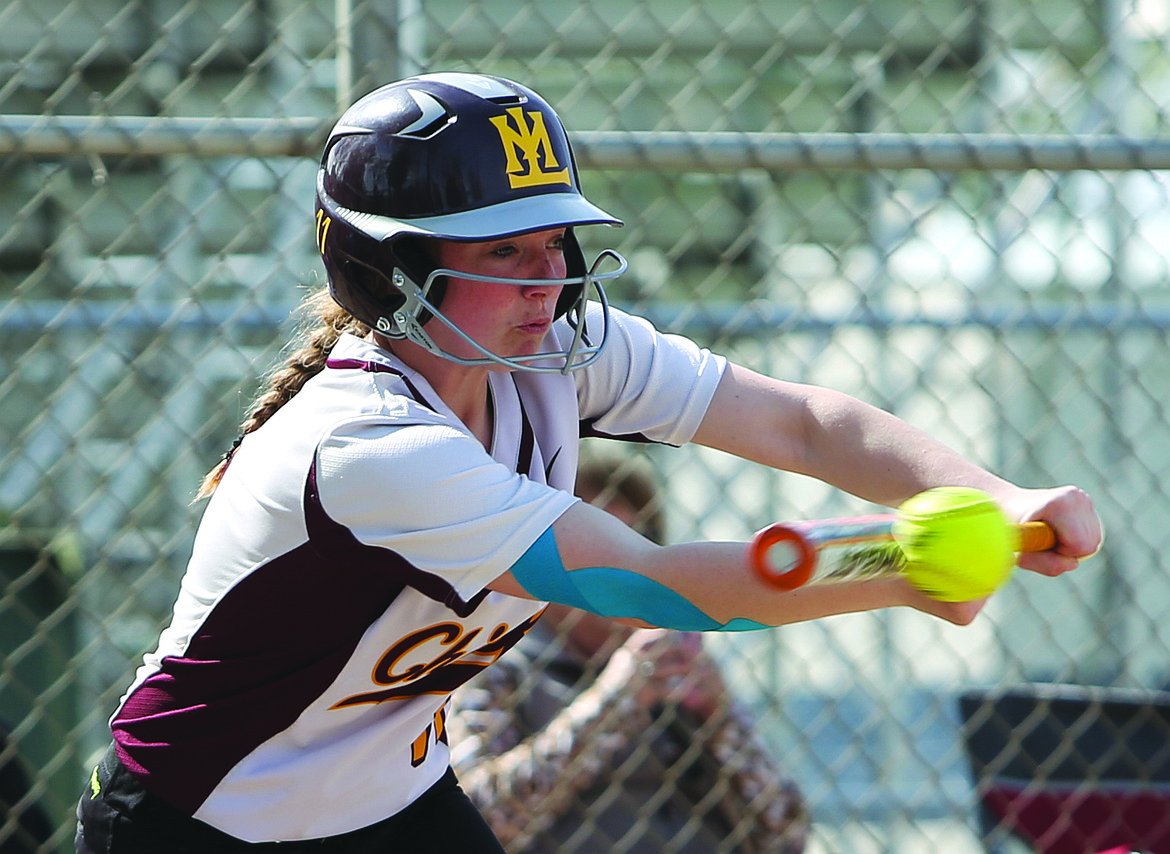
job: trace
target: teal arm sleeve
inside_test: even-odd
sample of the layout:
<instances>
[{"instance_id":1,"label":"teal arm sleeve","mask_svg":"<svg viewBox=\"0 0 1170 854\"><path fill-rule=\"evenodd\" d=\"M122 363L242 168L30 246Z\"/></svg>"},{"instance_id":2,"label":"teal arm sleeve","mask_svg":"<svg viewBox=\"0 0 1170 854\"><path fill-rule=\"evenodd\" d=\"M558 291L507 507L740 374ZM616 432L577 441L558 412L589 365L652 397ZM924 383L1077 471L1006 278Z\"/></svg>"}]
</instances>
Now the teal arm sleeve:
<instances>
[{"instance_id":1,"label":"teal arm sleeve","mask_svg":"<svg viewBox=\"0 0 1170 854\"><path fill-rule=\"evenodd\" d=\"M681 595L656 581L631 571L607 567L592 567L568 571L561 560L551 527L526 551L511 569L513 577L531 595L537 598L570 606L609 618L637 619L659 627L685 631L739 631L769 628L752 620L738 618L727 623L719 623Z\"/></svg>"}]
</instances>

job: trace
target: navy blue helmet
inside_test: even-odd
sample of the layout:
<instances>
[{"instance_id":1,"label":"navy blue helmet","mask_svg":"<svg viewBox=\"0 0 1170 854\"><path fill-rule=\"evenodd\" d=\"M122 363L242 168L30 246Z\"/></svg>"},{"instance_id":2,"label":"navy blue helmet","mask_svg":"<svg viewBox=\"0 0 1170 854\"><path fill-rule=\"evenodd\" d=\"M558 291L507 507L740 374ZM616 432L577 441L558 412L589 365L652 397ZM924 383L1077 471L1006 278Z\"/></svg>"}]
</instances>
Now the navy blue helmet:
<instances>
[{"instance_id":1,"label":"navy blue helmet","mask_svg":"<svg viewBox=\"0 0 1170 854\"><path fill-rule=\"evenodd\" d=\"M584 324L584 307L591 290L607 306L600 282L621 275L627 264L610 249L588 266L573 229L586 224L622 225L620 221L584 198L580 190L578 173L567 135L555 111L533 90L501 78L462 73L436 73L410 78L381 87L359 100L342 115L328 137L318 173L316 191L316 237L334 299L356 317L390 338L408 338L440 355L465 364L502 363L523 370L554 370L529 364L535 357L516 363L480 348L483 359L460 359L436 347L422 327L436 318L457 330L440 312L446 276L453 271L436 269L434 253L421 238L482 242L561 227L566 229L564 248L567 273L555 315L569 315L570 324ZM572 370L592 361L605 343L580 330L573 350L539 355L565 359L557 371ZM616 270L597 272L606 257Z\"/></svg>"}]
</instances>

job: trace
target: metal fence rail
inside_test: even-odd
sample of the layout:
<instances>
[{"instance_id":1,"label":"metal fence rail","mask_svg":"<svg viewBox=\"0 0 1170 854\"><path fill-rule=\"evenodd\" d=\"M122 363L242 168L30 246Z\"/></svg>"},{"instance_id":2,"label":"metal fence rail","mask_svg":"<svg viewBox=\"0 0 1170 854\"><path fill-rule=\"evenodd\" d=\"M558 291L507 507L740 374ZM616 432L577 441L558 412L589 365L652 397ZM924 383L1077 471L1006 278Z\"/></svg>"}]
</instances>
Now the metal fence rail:
<instances>
[{"instance_id":1,"label":"metal fence rail","mask_svg":"<svg viewBox=\"0 0 1170 854\"><path fill-rule=\"evenodd\" d=\"M804 169L976 171L1089 170L1095 171L1170 170L1170 143L1163 139L1122 137L1114 135L962 134L631 131L580 131L569 133L582 168L602 170L658 170L715 173L757 169L772 172ZM16 115L0 117L0 154L36 156L165 156L316 157L331 124L326 118L294 117L279 119L116 116L97 117Z\"/></svg>"},{"instance_id":2,"label":"metal fence rail","mask_svg":"<svg viewBox=\"0 0 1170 854\"><path fill-rule=\"evenodd\" d=\"M628 224L589 241L612 240L632 263L610 298L761 371L840 388L891 409L1008 477L1030 483L1079 482L1097 497L1109 535L1104 551L1078 573L1055 583L1020 573L974 626L956 629L900 612L853 616L706 643L779 765L797 781L814 814L808 852L1020 851L1012 816L984 812L1013 783L995 770L1035 765L1032 792L1065 786L1057 765L1020 753L1044 739L1029 726L1061 718L1087 697L1076 733L1055 741L1063 755L1091 749L1088 733L1155 733L1170 685L1170 523L1164 484L1170 476L1170 73L1170 10L1163 0L1099 3L1088 0L868 0L862 3L744 0L537 2L533 0L278 0L13 0L0 9L0 475L0 759L26 771L23 794L0 793L0 850L70 851L73 807L120 692L167 617L201 507L191 502L198 479L232 441L261 375L278 360L298 298L322 277L312 246L311 197L319 148L340 107L380 83L422 70L474 70L522 79L550 98L569 126L588 195ZM869 509L802 478L761 473L700 449L640 449L659 477L669 539L743 537L770 521ZM1092 763L1084 774L1096 791L1130 784ZM1152 789L1163 768L1137 765ZM51 838L36 843L41 815Z\"/></svg>"}]
</instances>

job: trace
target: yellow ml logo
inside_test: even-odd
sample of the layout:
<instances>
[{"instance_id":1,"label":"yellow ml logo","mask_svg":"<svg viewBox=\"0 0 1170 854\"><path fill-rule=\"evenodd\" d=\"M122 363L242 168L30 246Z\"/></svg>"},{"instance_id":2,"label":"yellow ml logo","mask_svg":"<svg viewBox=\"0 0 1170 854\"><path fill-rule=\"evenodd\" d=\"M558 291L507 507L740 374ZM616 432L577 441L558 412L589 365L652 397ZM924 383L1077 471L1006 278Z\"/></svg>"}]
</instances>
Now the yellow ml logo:
<instances>
[{"instance_id":1,"label":"yellow ml logo","mask_svg":"<svg viewBox=\"0 0 1170 854\"><path fill-rule=\"evenodd\" d=\"M568 168L561 168L554 154L543 114L535 110L528 112L526 122L524 111L517 106L506 110L507 116L493 116L490 120L499 133L507 157L506 168L510 185L512 189L553 184L571 184Z\"/></svg>"}]
</instances>

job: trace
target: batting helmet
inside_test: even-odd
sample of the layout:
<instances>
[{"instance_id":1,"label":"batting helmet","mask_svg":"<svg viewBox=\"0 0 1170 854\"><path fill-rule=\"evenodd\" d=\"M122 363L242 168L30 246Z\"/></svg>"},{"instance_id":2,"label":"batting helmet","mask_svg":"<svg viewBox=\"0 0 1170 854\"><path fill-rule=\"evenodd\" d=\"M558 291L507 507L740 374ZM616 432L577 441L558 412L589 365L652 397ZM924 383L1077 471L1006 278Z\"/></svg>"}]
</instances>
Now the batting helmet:
<instances>
[{"instance_id":1,"label":"batting helmet","mask_svg":"<svg viewBox=\"0 0 1170 854\"><path fill-rule=\"evenodd\" d=\"M521 370L570 370L584 366L601 351L605 335L595 342L579 328L572 352L545 353L517 363L478 346L483 358L461 359L439 348L421 327L436 317L462 334L440 311L446 276L454 271L440 269L421 237L479 243L563 226L567 276L555 311L575 326L584 324L584 308L591 289L608 312L601 282L621 274L627 266L621 256L609 249L588 267L573 229L584 224L622 225L620 221L584 198L566 132L553 109L531 89L501 78L461 73L436 73L409 78L380 88L359 100L342 115L328 137L318 173L316 189L316 238L334 298L353 315L390 338L407 338L442 356L464 364L502 363ZM597 272L605 258L611 259L616 270ZM551 369L544 360L563 356L564 364ZM461 278L497 280L460 273Z\"/></svg>"}]
</instances>

